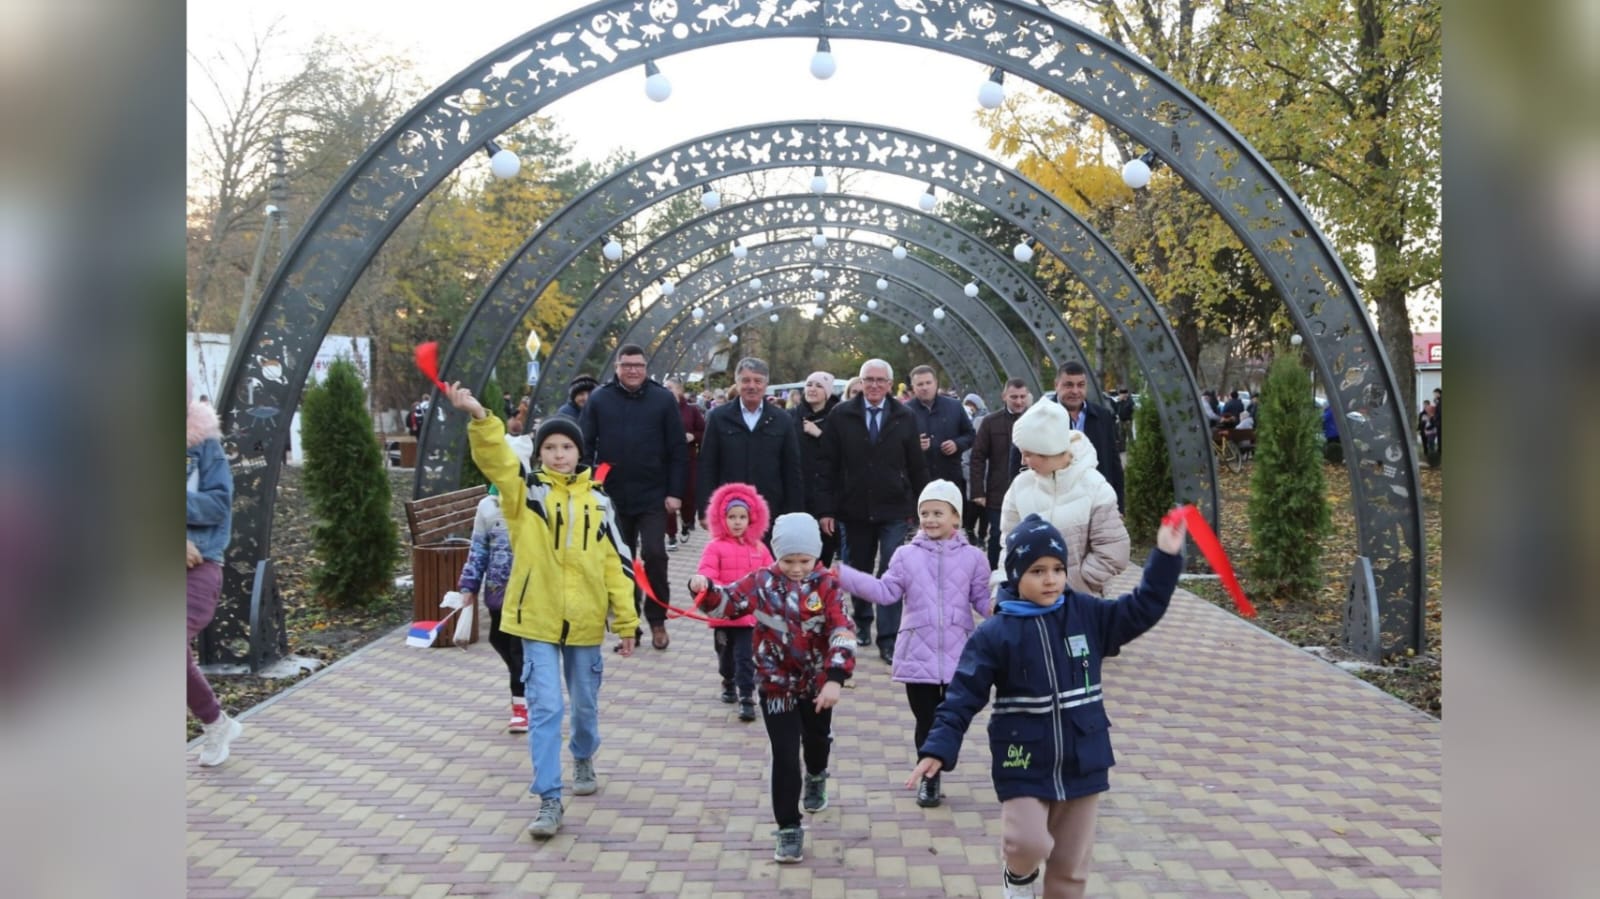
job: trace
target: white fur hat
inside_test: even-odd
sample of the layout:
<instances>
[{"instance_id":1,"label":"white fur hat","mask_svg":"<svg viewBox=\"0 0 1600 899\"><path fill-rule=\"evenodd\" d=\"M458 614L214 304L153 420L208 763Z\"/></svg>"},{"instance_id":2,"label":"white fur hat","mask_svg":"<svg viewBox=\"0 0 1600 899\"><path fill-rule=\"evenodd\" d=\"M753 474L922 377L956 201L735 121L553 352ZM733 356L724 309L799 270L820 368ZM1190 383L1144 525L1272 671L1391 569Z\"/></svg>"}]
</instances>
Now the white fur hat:
<instances>
[{"instance_id":1,"label":"white fur hat","mask_svg":"<svg viewBox=\"0 0 1600 899\"><path fill-rule=\"evenodd\" d=\"M1036 402L1017 419L1012 430L1012 443L1020 450L1042 455L1055 455L1067 450L1072 431L1070 418L1064 407L1048 396Z\"/></svg>"},{"instance_id":2,"label":"white fur hat","mask_svg":"<svg viewBox=\"0 0 1600 899\"><path fill-rule=\"evenodd\" d=\"M938 479L929 482L922 491L918 500L919 510L922 503L932 500L945 502L954 508L956 517L960 519L963 513L962 499L960 491L953 482L943 479Z\"/></svg>"}]
</instances>

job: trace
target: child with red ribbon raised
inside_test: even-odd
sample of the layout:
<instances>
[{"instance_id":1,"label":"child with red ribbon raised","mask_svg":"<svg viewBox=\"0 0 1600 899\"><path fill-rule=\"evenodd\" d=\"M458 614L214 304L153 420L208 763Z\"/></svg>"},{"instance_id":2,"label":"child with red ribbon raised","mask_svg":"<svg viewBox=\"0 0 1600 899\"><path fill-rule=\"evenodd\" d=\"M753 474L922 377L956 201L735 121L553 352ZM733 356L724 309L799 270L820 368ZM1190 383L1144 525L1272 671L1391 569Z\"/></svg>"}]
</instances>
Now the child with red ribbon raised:
<instances>
[{"instance_id":1,"label":"child with red ribbon raised","mask_svg":"<svg viewBox=\"0 0 1600 899\"><path fill-rule=\"evenodd\" d=\"M838 703L842 685L853 673L856 635L836 577L817 562L823 545L817 520L803 512L778 516L772 529L771 546L777 561L726 586L713 585L696 600L700 608L718 619L755 615L754 656L764 719L773 755L771 789L774 817L778 827L774 859L785 865L803 860L801 753L804 759L804 811L813 814L827 808L827 769L831 740L831 709Z\"/></svg>"},{"instance_id":2,"label":"child with red ribbon raised","mask_svg":"<svg viewBox=\"0 0 1600 899\"><path fill-rule=\"evenodd\" d=\"M769 567L775 560L761 539L770 521L770 512L765 501L752 485L729 481L717 488L706 503L706 523L711 537L703 551L696 574L689 579L688 585L692 594L701 594L713 584L731 584L752 571ZM754 616L748 614L733 620L712 619L707 623L712 627L722 684L721 701L729 704L739 702L738 719L748 722L755 720L753 645Z\"/></svg>"},{"instance_id":3,"label":"child with red ribbon raised","mask_svg":"<svg viewBox=\"0 0 1600 899\"><path fill-rule=\"evenodd\" d=\"M1151 629L1166 612L1180 572L1186 529L1182 519L1170 516L1162 525L1140 583L1132 592L1109 601L1067 588L1067 545L1058 529L1031 513L1008 535L995 616L981 624L968 642L907 787L955 766L966 728L995 692L994 709L988 726L994 786L1002 807L1005 899L1036 898L1041 880L1045 899L1079 899L1085 893L1100 793L1109 789L1109 769L1114 763L1108 721L1102 701L1101 662L1107 654Z\"/></svg>"},{"instance_id":4,"label":"child with red ribbon raised","mask_svg":"<svg viewBox=\"0 0 1600 899\"><path fill-rule=\"evenodd\" d=\"M632 654L637 623L627 549L618 539L610 500L587 468L579 463L584 437L576 421L557 414L541 423L532 441L533 456L525 466L507 442L503 424L457 382L446 391L453 406L473 417L467 429L473 460L498 491L512 546L512 566L500 618L500 630L522 640L525 685L529 708L529 746L534 775L529 791L541 796L541 809L527 831L538 839L556 835L563 820L561 746L562 678L572 707L570 748L574 762L573 793L586 796L599 790L593 759L600 745L598 696L603 670L602 644L609 610L625 656Z\"/></svg>"}]
</instances>

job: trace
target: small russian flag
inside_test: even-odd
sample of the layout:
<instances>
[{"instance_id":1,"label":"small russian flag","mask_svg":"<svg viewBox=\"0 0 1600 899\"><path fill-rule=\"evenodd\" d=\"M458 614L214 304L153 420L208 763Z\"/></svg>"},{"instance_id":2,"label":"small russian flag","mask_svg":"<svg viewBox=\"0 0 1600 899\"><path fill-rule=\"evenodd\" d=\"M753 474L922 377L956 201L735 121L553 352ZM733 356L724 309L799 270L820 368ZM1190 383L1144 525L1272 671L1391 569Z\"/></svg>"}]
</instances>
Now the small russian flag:
<instances>
[{"instance_id":1,"label":"small russian flag","mask_svg":"<svg viewBox=\"0 0 1600 899\"><path fill-rule=\"evenodd\" d=\"M421 648L428 648L432 647L443 624L456 614L460 609L456 609L439 621L422 621L414 622L409 629L406 641L406 646Z\"/></svg>"}]
</instances>

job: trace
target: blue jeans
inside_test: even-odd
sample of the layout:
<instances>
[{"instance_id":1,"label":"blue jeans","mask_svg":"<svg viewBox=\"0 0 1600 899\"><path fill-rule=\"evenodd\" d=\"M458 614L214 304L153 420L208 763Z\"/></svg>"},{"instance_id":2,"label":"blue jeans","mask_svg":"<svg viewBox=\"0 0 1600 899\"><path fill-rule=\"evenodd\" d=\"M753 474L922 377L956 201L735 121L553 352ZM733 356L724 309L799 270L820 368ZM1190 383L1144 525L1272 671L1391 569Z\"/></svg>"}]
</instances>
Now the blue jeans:
<instances>
[{"instance_id":1,"label":"blue jeans","mask_svg":"<svg viewBox=\"0 0 1600 899\"><path fill-rule=\"evenodd\" d=\"M850 521L844 523L845 562L853 568L882 577L896 549L904 542L908 527L905 519L885 522ZM878 627L876 642L879 648L893 651L901 617L902 601L875 608ZM875 606L864 600L852 598L852 615L859 635L870 634L874 619Z\"/></svg>"},{"instance_id":2,"label":"blue jeans","mask_svg":"<svg viewBox=\"0 0 1600 899\"><path fill-rule=\"evenodd\" d=\"M562 777L560 751L560 735L563 706L561 679L564 666L568 695L572 704L570 749L574 759L591 759L600 747L598 720L598 695L603 675L603 658L599 646L566 646L523 639L524 676L529 710L529 746L534 773L530 791L544 799L562 799Z\"/></svg>"}]
</instances>

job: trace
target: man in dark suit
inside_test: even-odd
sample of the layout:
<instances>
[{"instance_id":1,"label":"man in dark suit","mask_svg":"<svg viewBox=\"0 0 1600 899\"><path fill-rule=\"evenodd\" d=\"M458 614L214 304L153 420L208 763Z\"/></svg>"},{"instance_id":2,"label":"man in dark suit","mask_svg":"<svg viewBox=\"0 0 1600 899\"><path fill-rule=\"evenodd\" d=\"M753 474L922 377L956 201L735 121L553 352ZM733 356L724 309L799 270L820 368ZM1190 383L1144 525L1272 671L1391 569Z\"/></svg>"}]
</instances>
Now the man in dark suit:
<instances>
[{"instance_id":1,"label":"man in dark suit","mask_svg":"<svg viewBox=\"0 0 1600 899\"><path fill-rule=\"evenodd\" d=\"M803 481L799 447L792 417L782 408L762 400L770 376L767 364L759 358L747 357L736 363L735 383L740 395L737 401L716 406L706 417L696 490L700 524L705 527L706 506L711 493L725 483L738 482L752 485L767 503L773 520L783 513L804 511Z\"/></svg>"},{"instance_id":2,"label":"man in dark suit","mask_svg":"<svg viewBox=\"0 0 1600 899\"><path fill-rule=\"evenodd\" d=\"M1067 409L1072 429L1082 431L1089 437L1098 457L1097 469L1113 488L1117 497L1119 512L1124 511L1124 478L1122 462L1116 447L1116 416L1112 411L1087 401L1088 372L1083 365L1075 361L1067 361L1058 372L1053 399ZM1014 470L1020 467L1020 452L1013 446L1011 451Z\"/></svg>"},{"instance_id":3,"label":"man in dark suit","mask_svg":"<svg viewBox=\"0 0 1600 899\"><path fill-rule=\"evenodd\" d=\"M828 416L821 440L822 492L818 505L823 533L832 533L842 528L846 563L859 570L883 574L895 550L905 541L909 520L916 515L917 498L928 479L917 419L907 407L888 396L893 380L892 367L882 359L870 359L861 366L862 394L836 406ZM877 611L879 655L887 662L892 661L895 640L899 627L901 607L899 602ZM875 607L863 600L852 599L859 644L871 644Z\"/></svg>"}]
</instances>

